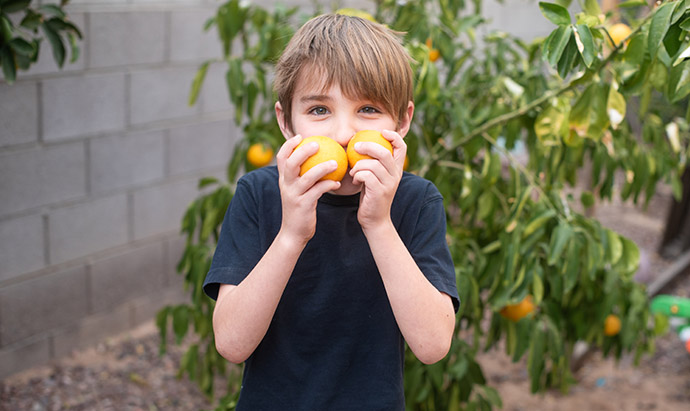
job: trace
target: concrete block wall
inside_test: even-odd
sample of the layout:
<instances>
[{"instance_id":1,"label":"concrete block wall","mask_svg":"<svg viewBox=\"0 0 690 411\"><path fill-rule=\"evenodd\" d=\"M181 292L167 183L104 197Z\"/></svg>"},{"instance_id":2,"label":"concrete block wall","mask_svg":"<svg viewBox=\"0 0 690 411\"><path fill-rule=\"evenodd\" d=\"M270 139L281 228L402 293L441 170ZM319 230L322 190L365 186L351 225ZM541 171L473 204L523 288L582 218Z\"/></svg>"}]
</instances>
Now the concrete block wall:
<instances>
[{"instance_id":1,"label":"concrete block wall","mask_svg":"<svg viewBox=\"0 0 690 411\"><path fill-rule=\"evenodd\" d=\"M210 72L198 104L187 106L188 90L200 62L222 54L216 32L203 32L203 23L217 10L218 0L72 0L66 12L84 34L79 61L58 70L45 41L38 63L10 86L0 79L0 378L64 355L153 318L160 306L184 300L181 278L174 270L185 242L179 233L181 215L197 194L197 181L208 174L222 177L233 146L240 135L232 120L233 114L225 88L222 65Z\"/></svg>"}]
</instances>

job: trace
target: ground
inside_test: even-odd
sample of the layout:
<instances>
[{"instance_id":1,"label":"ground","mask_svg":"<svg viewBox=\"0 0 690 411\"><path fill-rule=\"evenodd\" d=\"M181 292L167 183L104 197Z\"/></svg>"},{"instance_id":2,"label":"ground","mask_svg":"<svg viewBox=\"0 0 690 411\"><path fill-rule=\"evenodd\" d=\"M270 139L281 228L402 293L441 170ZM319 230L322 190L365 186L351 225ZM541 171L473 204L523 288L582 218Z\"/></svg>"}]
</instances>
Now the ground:
<instances>
[{"instance_id":1,"label":"ground","mask_svg":"<svg viewBox=\"0 0 690 411\"><path fill-rule=\"evenodd\" d=\"M124 334L111 338L95 347L77 352L52 364L28 370L0 382L0 410L161 410L188 410L208 409L212 406L199 392L194 382L177 378L177 365L183 350L171 344L166 356L158 356L159 338L152 322ZM637 368L627 356L617 363L614 359L604 359L596 352L576 375L579 382L566 395L555 390L541 395L529 394L529 383L524 362L514 363L499 350L481 355L478 359L491 385L499 390L504 403L503 409L508 411L529 410L661 410L666 411L687 410L690 402L690 357L674 332L657 339L657 349L653 355L644 357ZM641 249L641 267L636 277L639 281L649 283L672 263L656 254L670 200L669 190L662 188L646 210L615 200L597 207L594 215L604 224L634 240ZM667 292L690 298L690 275L684 274Z\"/></svg>"}]
</instances>

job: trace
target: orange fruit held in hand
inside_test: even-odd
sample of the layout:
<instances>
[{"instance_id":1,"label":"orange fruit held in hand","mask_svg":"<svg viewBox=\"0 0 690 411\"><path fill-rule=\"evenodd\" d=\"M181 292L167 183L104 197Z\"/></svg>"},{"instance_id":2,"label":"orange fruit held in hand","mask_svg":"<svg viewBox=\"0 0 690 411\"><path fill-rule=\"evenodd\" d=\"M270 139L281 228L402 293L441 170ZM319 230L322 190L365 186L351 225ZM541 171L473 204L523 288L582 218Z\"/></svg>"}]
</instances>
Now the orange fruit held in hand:
<instances>
[{"instance_id":1,"label":"orange fruit held in hand","mask_svg":"<svg viewBox=\"0 0 690 411\"><path fill-rule=\"evenodd\" d=\"M249 163L256 167L263 167L269 164L272 160L274 152L272 148L269 145L261 143L255 143L250 146L247 152L246 156Z\"/></svg>"},{"instance_id":2,"label":"orange fruit held in hand","mask_svg":"<svg viewBox=\"0 0 690 411\"><path fill-rule=\"evenodd\" d=\"M362 130L364 131L357 132L350 140L347 147L347 155L350 167L354 167L359 160L366 159L371 159L372 157L358 153L354 148L355 144L358 142L374 142L381 145L387 149L393 154L393 149L392 144L388 140L384 138L380 132L372 130Z\"/></svg>"},{"instance_id":3,"label":"orange fruit held in hand","mask_svg":"<svg viewBox=\"0 0 690 411\"><path fill-rule=\"evenodd\" d=\"M331 160L335 160L338 165L337 169L321 178L322 181L328 179L336 181L341 181L346 173L348 161L346 152L342 146L334 140L325 136L311 136L302 140L295 149L311 142L317 142L319 145L319 150L313 155L305 160L302 164L300 170L300 177L315 165Z\"/></svg>"},{"instance_id":4,"label":"orange fruit held in hand","mask_svg":"<svg viewBox=\"0 0 690 411\"><path fill-rule=\"evenodd\" d=\"M611 38L616 46L618 45L630 35L632 31L630 27L623 23L617 23L612 26L608 31Z\"/></svg>"},{"instance_id":5,"label":"orange fruit held in hand","mask_svg":"<svg viewBox=\"0 0 690 411\"><path fill-rule=\"evenodd\" d=\"M621 328L621 322L618 316L613 314L609 314L605 319L604 330L604 334L607 336L615 336L620 332Z\"/></svg>"},{"instance_id":6,"label":"orange fruit held in hand","mask_svg":"<svg viewBox=\"0 0 690 411\"><path fill-rule=\"evenodd\" d=\"M514 322L516 322L523 318L529 314L535 311L535 306L531 295L527 295L523 300L516 304L508 305L502 308L499 313L504 317Z\"/></svg>"}]
</instances>

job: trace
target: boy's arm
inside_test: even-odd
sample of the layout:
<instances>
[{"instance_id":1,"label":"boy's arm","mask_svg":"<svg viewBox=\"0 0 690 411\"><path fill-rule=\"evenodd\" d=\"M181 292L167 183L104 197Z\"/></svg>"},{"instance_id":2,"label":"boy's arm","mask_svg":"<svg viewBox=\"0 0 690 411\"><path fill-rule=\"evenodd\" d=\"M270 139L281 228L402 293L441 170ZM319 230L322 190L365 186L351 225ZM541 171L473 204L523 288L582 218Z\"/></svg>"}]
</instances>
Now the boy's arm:
<instances>
[{"instance_id":1,"label":"boy's arm","mask_svg":"<svg viewBox=\"0 0 690 411\"><path fill-rule=\"evenodd\" d=\"M397 323L409 347L419 360L427 364L435 363L443 358L449 351L455 324L455 314L451 296L441 292L424 276L391 223L366 230L365 233L380 274Z\"/></svg>"},{"instance_id":2,"label":"boy's arm","mask_svg":"<svg viewBox=\"0 0 690 411\"><path fill-rule=\"evenodd\" d=\"M354 147L358 152L372 156L375 160L360 160L351 171L354 182L363 184L358 217L383 281L396 321L407 344L420 361L427 363L437 362L446 355L450 347L455 324L454 308L450 296L439 291L423 274L399 236L390 218L391 205L402 175L402 167L406 151L406 145L399 133L384 130L383 135L392 142L394 150L393 156L382 147L374 143L359 143Z\"/></svg>"},{"instance_id":3,"label":"boy's arm","mask_svg":"<svg viewBox=\"0 0 690 411\"><path fill-rule=\"evenodd\" d=\"M251 355L266 333L289 278L303 247L279 233L267 251L255 267L239 285L222 284L220 287L213 315L213 326L217 351L224 357L233 363L242 363Z\"/></svg>"},{"instance_id":4,"label":"boy's arm","mask_svg":"<svg viewBox=\"0 0 690 411\"><path fill-rule=\"evenodd\" d=\"M322 163L314 167L302 176L299 176L299 169L304 160L318 151L318 144L304 146L293 152L302 137L297 136L286 141L277 155L282 212L282 221L280 230L269 248L249 274L237 285L224 285L220 287L213 315L213 325L217 351L225 358L236 363L240 363L250 356L263 338L269 326L286 285L302 251L315 232L316 224L316 205L319 198L326 192L337 189L340 183L329 180L320 181L321 177L335 170L335 161Z\"/></svg>"}]
</instances>

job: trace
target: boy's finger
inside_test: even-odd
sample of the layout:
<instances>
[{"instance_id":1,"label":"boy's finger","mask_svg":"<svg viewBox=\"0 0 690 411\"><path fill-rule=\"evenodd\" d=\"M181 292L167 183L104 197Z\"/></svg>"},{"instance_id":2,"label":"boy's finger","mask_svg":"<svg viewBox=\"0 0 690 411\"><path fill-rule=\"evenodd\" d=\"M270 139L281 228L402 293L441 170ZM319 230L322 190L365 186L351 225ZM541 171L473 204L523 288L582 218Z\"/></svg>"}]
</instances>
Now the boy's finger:
<instances>
[{"instance_id":1,"label":"boy's finger","mask_svg":"<svg viewBox=\"0 0 690 411\"><path fill-rule=\"evenodd\" d=\"M276 156L277 161L283 163L290 155L294 150L297 145L302 141L301 135L297 135L293 137L286 140L281 147L278 152Z\"/></svg>"},{"instance_id":2,"label":"boy's finger","mask_svg":"<svg viewBox=\"0 0 690 411\"><path fill-rule=\"evenodd\" d=\"M393 147L393 155L399 167L402 168L406 154L407 150L407 145L404 140L400 134L394 131L388 130L383 130L382 133L383 136L390 141Z\"/></svg>"},{"instance_id":3,"label":"boy's finger","mask_svg":"<svg viewBox=\"0 0 690 411\"><path fill-rule=\"evenodd\" d=\"M314 166L306 172L300 177L300 183L303 187L304 191L307 191L311 187L319 183L321 179L326 175L336 170L338 166L337 162L334 160L330 160L318 164Z\"/></svg>"}]
</instances>

